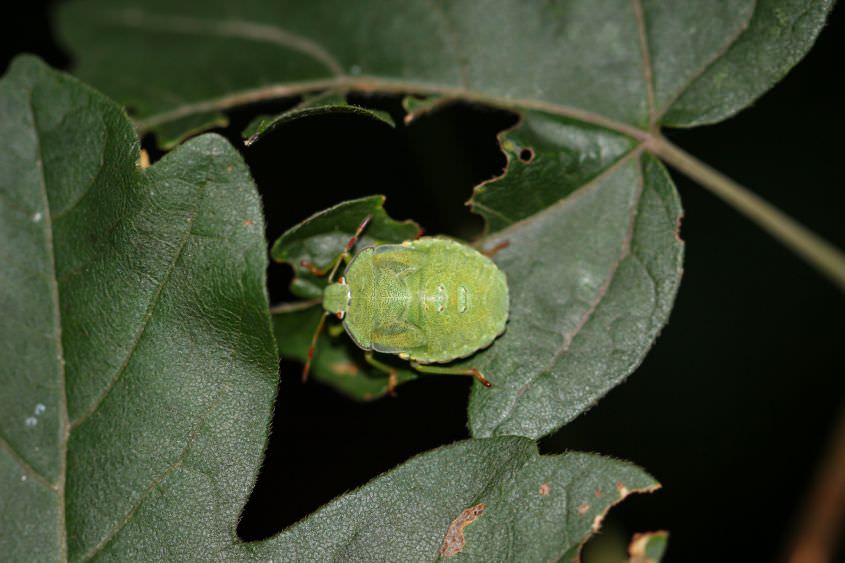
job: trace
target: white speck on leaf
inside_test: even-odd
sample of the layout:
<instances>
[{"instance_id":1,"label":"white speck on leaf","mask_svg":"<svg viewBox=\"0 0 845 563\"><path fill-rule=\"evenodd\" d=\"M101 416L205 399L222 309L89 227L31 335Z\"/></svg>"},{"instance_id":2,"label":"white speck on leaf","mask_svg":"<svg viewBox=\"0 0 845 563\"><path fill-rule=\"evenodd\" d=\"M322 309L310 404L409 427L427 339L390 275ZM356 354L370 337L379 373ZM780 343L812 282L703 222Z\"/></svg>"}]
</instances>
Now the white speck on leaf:
<instances>
[{"instance_id":1,"label":"white speck on leaf","mask_svg":"<svg viewBox=\"0 0 845 563\"><path fill-rule=\"evenodd\" d=\"M27 480L27 476L26 475L22 475L21 477L21 481L25 481Z\"/></svg>"},{"instance_id":2,"label":"white speck on leaf","mask_svg":"<svg viewBox=\"0 0 845 563\"><path fill-rule=\"evenodd\" d=\"M36 416L44 413L46 409L45 405L39 403L37 404L36 404L34 412Z\"/></svg>"},{"instance_id":3,"label":"white speck on leaf","mask_svg":"<svg viewBox=\"0 0 845 563\"><path fill-rule=\"evenodd\" d=\"M29 428L34 428L37 424L37 418L33 416L32 416L25 418L25 425Z\"/></svg>"},{"instance_id":4,"label":"white speck on leaf","mask_svg":"<svg viewBox=\"0 0 845 563\"><path fill-rule=\"evenodd\" d=\"M35 212L32 217L32 221L36 223L40 222L43 217L43 214L40 212Z\"/></svg>"}]
</instances>

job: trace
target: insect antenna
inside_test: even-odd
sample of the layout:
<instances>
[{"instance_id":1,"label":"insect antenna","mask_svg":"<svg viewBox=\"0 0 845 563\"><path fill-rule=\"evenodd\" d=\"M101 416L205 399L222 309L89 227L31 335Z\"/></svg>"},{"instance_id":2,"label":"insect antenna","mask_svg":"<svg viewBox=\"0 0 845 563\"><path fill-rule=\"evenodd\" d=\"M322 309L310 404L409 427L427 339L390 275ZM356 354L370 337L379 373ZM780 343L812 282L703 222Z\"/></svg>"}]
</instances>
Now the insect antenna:
<instances>
[{"instance_id":1,"label":"insect antenna","mask_svg":"<svg viewBox=\"0 0 845 563\"><path fill-rule=\"evenodd\" d=\"M372 218L372 214L368 214L362 221L356 229L356 231L346 244L344 249L339 258L335 263L328 277L328 283L331 283L339 267L339 266L350 253L352 249L357 243L359 238Z\"/></svg>"}]
</instances>

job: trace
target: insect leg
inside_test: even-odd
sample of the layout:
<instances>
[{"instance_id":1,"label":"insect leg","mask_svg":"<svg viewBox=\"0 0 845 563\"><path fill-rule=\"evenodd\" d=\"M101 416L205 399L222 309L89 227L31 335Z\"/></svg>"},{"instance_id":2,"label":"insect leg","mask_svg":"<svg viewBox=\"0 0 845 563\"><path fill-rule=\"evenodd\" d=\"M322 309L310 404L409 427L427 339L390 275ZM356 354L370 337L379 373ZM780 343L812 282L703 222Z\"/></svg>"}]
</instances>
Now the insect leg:
<instances>
[{"instance_id":1,"label":"insect leg","mask_svg":"<svg viewBox=\"0 0 845 563\"><path fill-rule=\"evenodd\" d=\"M455 375L468 375L473 377L486 387L492 387L492 383L486 379L478 369L474 368L448 367L434 366L425 364L421 364L417 362L411 362L411 367L420 372L425 373Z\"/></svg>"},{"instance_id":2,"label":"insect leg","mask_svg":"<svg viewBox=\"0 0 845 563\"><path fill-rule=\"evenodd\" d=\"M376 359L375 358L372 351L367 351L365 354L365 360L375 368L388 374L388 384L387 393L391 396L396 397L395 389L397 385L397 376L396 369Z\"/></svg>"},{"instance_id":3,"label":"insect leg","mask_svg":"<svg viewBox=\"0 0 845 563\"><path fill-rule=\"evenodd\" d=\"M306 382L307 380L319 336L325 324L328 313L322 314L318 325L313 335L309 349L307 359L302 374L302 383Z\"/></svg>"},{"instance_id":4,"label":"insect leg","mask_svg":"<svg viewBox=\"0 0 845 563\"><path fill-rule=\"evenodd\" d=\"M497 254L500 251L508 247L510 243L506 240L505 240L482 252L486 257L491 258Z\"/></svg>"}]
</instances>

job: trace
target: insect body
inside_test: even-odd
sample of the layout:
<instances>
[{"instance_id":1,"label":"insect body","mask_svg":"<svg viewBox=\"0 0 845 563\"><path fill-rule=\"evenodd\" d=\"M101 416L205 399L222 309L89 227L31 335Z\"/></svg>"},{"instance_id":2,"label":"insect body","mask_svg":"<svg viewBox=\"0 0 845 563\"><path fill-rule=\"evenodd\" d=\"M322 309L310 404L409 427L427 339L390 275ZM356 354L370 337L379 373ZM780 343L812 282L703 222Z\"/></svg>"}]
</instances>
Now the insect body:
<instances>
[{"instance_id":1,"label":"insect body","mask_svg":"<svg viewBox=\"0 0 845 563\"><path fill-rule=\"evenodd\" d=\"M446 238L423 237L403 244L386 244L364 248L351 260L337 283L330 283L324 291L323 309L343 319L343 327L357 345L368 352L366 359L374 366L389 373L393 369L372 357L372 351L394 354L411 361L411 366L421 372L471 375L487 386L491 385L479 371L473 368L434 366L429 364L444 363L466 357L489 345L505 330L509 308L508 284L504 273L486 256L466 245ZM354 247L355 236L346 249ZM395 374L391 373L391 391Z\"/></svg>"}]
</instances>

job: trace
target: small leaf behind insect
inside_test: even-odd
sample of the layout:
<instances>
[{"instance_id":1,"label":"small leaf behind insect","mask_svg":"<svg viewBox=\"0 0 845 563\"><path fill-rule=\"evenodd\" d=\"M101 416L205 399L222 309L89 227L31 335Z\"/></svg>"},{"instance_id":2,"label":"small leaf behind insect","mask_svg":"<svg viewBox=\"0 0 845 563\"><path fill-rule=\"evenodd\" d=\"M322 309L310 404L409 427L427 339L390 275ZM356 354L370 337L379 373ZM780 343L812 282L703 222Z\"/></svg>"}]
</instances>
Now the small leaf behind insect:
<instances>
[{"instance_id":1,"label":"small leaf behind insect","mask_svg":"<svg viewBox=\"0 0 845 563\"><path fill-rule=\"evenodd\" d=\"M360 349L344 334L332 336L326 330L320 336L311 367L311 373L315 379L332 386L342 393L356 400L367 401L382 397L387 391L388 380L384 373L367 364ZM317 304L310 307L292 307L274 311L273 324L280 355L284 359L293 359L304 363L307 357L311 337L319 321L323 310ZM407 368L408 364L400 360L394 364L397 368L397 385L416 379L417 373ZM390 362L392 358L386 355L381 361Z\"/></svg>"}]
</instances>

